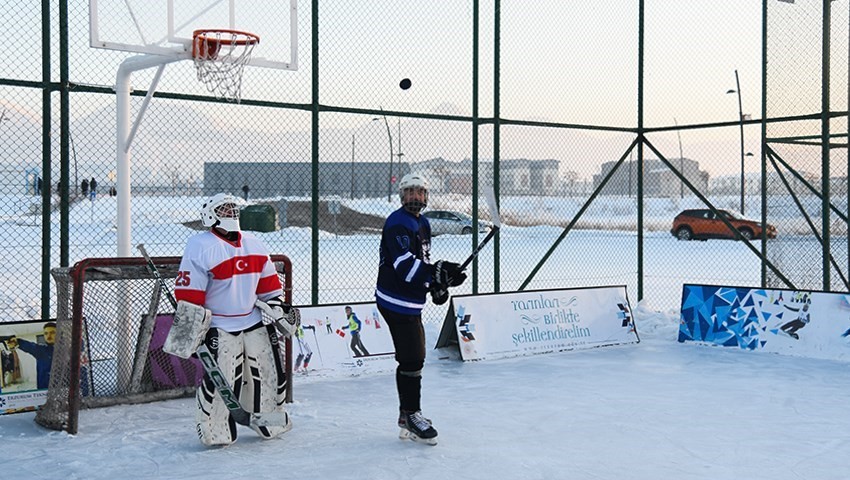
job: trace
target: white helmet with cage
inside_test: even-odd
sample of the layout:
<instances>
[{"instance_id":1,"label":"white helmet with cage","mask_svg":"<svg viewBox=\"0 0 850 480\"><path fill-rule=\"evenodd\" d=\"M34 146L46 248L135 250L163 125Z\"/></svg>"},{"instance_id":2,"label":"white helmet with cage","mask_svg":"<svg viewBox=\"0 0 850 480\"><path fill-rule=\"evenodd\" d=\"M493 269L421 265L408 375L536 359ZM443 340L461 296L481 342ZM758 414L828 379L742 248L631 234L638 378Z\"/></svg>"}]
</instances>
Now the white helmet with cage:
<instances>
[{"instance_id":1,"label":"white helmet with cage","mask_svg":"<svg viewBox=\"0 0 850 480\"><path fill-rule=\"evenodd\" d=\"M201 208L201 217L203 225L208 228L219 227L228 232L235 232L240 231L239 214L240 216L240 207L247 205L243 200L235 196L224 193L219 193L206 201Z\"/></svg>"},{"instance_id":2,"label":"white helmet with cage","mask_svg":"<svg viewBox=\"0 0 850 480\"><path fill-rule=\"evenodd\" d=\"M401 202L404 208L411 213L417 214L423 209L427 207L429 185L427 179L419 173L407 173L401 180L399 184L399 193Z\"/></svg>"}]
</instances>

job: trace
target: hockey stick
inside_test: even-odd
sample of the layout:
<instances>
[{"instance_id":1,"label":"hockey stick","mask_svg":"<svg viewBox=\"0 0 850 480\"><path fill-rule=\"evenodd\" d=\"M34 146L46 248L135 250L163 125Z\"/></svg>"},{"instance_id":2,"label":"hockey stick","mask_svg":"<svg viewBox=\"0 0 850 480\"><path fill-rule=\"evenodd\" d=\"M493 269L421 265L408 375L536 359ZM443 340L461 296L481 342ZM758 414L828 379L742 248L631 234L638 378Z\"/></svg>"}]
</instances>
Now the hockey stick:
<instances>
[{"instance_id":1,"label":"hockey stick","mask_svg":"<svg viewBox=\"0 0 850 480\"><path fill-rule=\"evenodd\" d=\"M196 354L206 373L212 381L234 420L241 425L252 427L282 426L286 424L286 414L278 412L260 413L250 413L241 406L235 393L229 384L212 354L203 342L197 349ZM177 300L165 283L143 244L139 244L137 247L147 262L147 267L159 284L161 290L167 297L173 308L177 309Z\"/></svg>"},{"instance_id":2,"label":"hockey stick","mask_svg":"<svg viewBox=\"0 0 850 480\"><path fill-rule=\"evenodd\" d=\"M491 216L493 225L490 231L469 256L459 267L459 271L465 270L468 266L477 256L486 245L495 235L499 231L501 224L498 208L496 204L494 191L491 185L490 189L485 189L485 200Z\"/></svg>"}]
</instances>

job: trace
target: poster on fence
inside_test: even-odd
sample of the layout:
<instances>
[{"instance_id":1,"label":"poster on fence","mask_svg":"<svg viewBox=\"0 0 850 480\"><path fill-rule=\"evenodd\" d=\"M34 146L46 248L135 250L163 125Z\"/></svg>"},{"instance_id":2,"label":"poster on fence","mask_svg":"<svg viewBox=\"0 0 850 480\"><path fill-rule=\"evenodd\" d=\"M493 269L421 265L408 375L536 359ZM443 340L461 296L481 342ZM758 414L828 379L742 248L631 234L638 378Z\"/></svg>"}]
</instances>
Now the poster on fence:
<instances>
[{"instance_id":1,"label":"poster on fence","mask_svg":"<svg viewBox=\"0 0 850 480\"><path fill-rule=\"evenodd\" d=\"M826 359L850 360L850 294L817 291L685 284L682 291L681 317L678 342L693 341L738 348Z\"/></svg>"},{"instance_id":2,"label":"poster on fence","mask_svg":"<svg viewBox=\"0 0 850 480\"><path fill-rule=\"evenodd\" d=\"M149 347L148 361L146 368L149 373L145 377L151 377L153 387L156 391L183 387L198 386L202 381L204 372L202 363L195 356L185 359L167 353L162 349L173 322L174 314L157 314L151 336Z\"/></svg>"},{"instance_id":3,"label":"poster on fence","mask_svg":"<svg viewBox=\"0 0 850 480\"><path fill-rule=\"evenodd\" d=\"M53 322L35 321L0 323L0 414L8 414L35 410L46 401L57 325Z\"/></svg>"},{"instance_id":4,"label":"poster on fence","mask_svg":"<svg viewBox=\"0 0 850 480\"><path fill-rule=\"evenodd\" d=\"M301 313L301 327L292 338L293 371L297 374L335 376L356 374L364 372L393 371L396 367L394 356L394 348L389 330L375 303L371 302L298 307Z\"/></svg>"},{"instance_id":5,"label":"poster on fence","mask_svg":"<svg viewBox=\"0 0 850 480\"><path fill-rule=\"evenodd\" d=\"M463 361L511 357L620 344L638 343L639 339L633 320L625 286L604 286L584 288L530 291L477 295L453 296L435 348L458 346Z\"/></svg>"}]
</instances>

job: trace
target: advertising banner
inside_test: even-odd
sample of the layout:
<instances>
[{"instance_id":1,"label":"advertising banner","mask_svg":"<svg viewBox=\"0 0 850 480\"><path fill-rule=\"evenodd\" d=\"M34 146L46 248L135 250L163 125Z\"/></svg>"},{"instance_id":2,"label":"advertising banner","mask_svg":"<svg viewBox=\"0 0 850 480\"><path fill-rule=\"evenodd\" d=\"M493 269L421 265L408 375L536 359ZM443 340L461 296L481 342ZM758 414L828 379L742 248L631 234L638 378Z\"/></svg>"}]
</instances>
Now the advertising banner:
<instances>
[{"instance_id":1,"label":"advertising banner","mask_svg":"<svg viewBox=\"0 0 850 480\"><path fill-rule=\"evenodd\" d=\"M34 410L46 401L56 333L56 327L54 322L39 321L4 323L0 324L0 414L15 413Z\"/></svg>"},{"instance_id":2,"label":"advertising banner","mask_svg":"<svg viewBox=\"0 0 850 480\"><path fill-rule=\"evenodd\" d=\"M632 318L625 285L570 289L544 290L478 295L453 296L436 347L441 348L457 345L463 361L511 357L620 344L639 343L639 338Z\"/></svg>"},{"instance_id":3,"label":"advertising banner","mask_svg":"<svg viewBox=\"0 0 850 480\"><path fill-rule=\"evenodd\" d=\"M850 360L850 294L829 292L685 284L683 288L679 342L694 341L724 346L825 359Z\"/></svg>"},{"instance_id":4,"label":"advertising banner","mask_svg":"<svg viewBox=\"0 0 850 480\"><path fill-rule=\"evenodd\" d=\"M197 386L202 382L204 371L201 362L194 356L188 359L184 359L177 356L166 353L162 348L173 323L174 314L157 314L149 346L148 367L155 390L162 390L180 387Z\"/></svg>"},{"instance_id":5,"label":"advertising banner","mask_svg":"<svg viewBox=\"0 0 850 480\"><path fill-rule=\"evenodd\" d=\"M301 327L292 338L293 371L297 374L320 374L326 376L341 376L365 372L390 371L395 370L394 348L389 330L375 303L371 302L297 307L301 310Z\"/></svg>"}]
</instances>

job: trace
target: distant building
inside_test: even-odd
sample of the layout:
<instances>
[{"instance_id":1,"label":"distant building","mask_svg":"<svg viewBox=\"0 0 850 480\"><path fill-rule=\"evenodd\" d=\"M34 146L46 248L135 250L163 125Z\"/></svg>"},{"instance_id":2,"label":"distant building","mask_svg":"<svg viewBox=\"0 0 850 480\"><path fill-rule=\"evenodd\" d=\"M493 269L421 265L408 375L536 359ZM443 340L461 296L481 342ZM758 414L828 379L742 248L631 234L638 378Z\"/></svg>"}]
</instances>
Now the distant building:
<instances>
[{"instance_id":1,"label":"distant building","mask_svg":"<svg viewBox=\"0 0 850 480\"><path fill-rule=\"evenodd\" d=\"M690 190L672 170L659 159L645 159L643 163L643 195L651 197L671 197L691 194ZM632 196L637 194L638 161L624 161L607 182L600 194L606 195L621 196ZM676 158L668 160L700 192L708 191L709 173L699 170L699 163L693 160L685 158ZM615 167L617 162L607 162L602 164L600 173L593 176L593 185L594 191Z\"/></svg>"},{"instance_id":2,"label":"distant building","mask_svg":"<svg viewBox=\"0 0 850 480\"><path fill-rule=\"evenodd\" d=\"M265 162L205 162L204 167L203 194L209 196L221 192L230 193L240 197L244 196L243 187L247 186L251 193L251 198L259 198L285 196L308 197L312 194L312 164L300 162L269 163ZM410 166L405 163L393 163L392 168L393 183L390 183L390 162L355 163L347 162L320 162L318 170L318 187L320 196L338 196L348 198L377 197L397 194L397 185L401 177L410 171Z\"/></svg>"},{"instance_id":3,"label":"distant building","mask_svg":"<svg viewBox=\"0 0 850 480\"><path fill-rule=\"evenodd\" d=\"M499 164L499 186L501 195L530 196L541 196L558 195L561 187L559 177L560 161L551 159L540 160L522 159L502 159ZM472 193L472 162L469 158L455 163L439 157L415 163L414 170L426 176L434 192L468 194ZM485 182L493 183L493 162L489 160L480 160L478 167L478 178Z\"/></svg>"},{"instance_id":4,"label":"distant building","mask_svg":"<svg viewBox=\"0 0 850 480\"><path fill-rule=\"evenodd\" d=\"M821 188L821 180L819 176L799 169L793 174L787 170L783 169L783 176L774 171L767 172L766 177L768 195L789 195L788 189L785 185L785 181L795 194L805 196L814 194L809 186L820 192ZM725 195L740 195L740 173L736 174L713 177L710 181L709 190L710 194ZM761 191L761 172L745 172L745 195L759 195ZM833 177L830 181L830 195L840 195L846 193L846 177Z\"/></svg>"},{"instance_id":5,"label":"distant building","mask_svg":"<svg viewBox=\"0 0 850 480\"><path fill-rule=\"evenodd\" d=\"M429 180L432 192L467 194L472 193L472 162L468 159L454 163L438 157L411 165L407 163L392 163L393 183L390 185L390 162L355 163L347 162L319 162L319 196L335 196L347 198L378 197L397 194L397 187L401 177L412 171L422 174ZM225 192L242 197L244 185L249 187L252 198L286 196L305 197L311 194L312 165L308 163L288 162L275 163L257 162L205 162L204 167L203 195ZM559 160L508 159L500 161L500 191L502 195L528 196L559 195L562 187L559 177ZM492 182L493 170L492 161L480 161L479 166L479 177L485 182Z\"/></svg>"}]
</instances>

